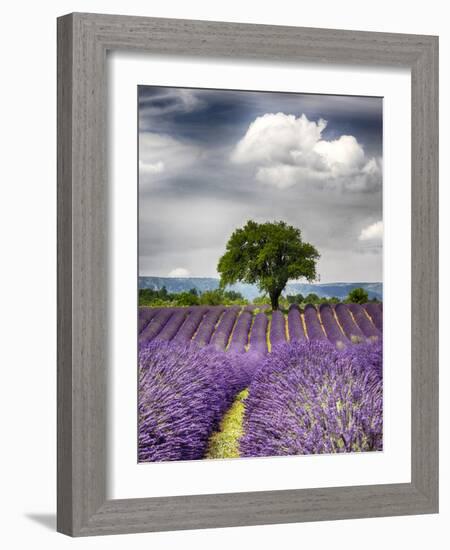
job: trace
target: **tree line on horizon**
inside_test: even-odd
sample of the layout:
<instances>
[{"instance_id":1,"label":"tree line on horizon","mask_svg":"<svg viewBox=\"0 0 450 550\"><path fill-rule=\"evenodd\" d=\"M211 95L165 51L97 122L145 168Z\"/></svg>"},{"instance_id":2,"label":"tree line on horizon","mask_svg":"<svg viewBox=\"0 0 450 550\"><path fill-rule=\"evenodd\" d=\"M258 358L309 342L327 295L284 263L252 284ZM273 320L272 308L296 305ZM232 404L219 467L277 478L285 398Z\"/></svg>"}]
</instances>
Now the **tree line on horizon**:
<instances>
[{"instance_id":1,"label":"tree line on horizon","mask_svg":"<svg viewBox=\"0 0 450 550\"><path fill-rule=\"evenodd\" d=\"M252 304L258 306L271 305L271 301L269 295L262 295L258 296L251 301L246 299L239 291L216 289L200 292L195 287L187 291L175 292L168 292L165 286L160 289L139 289L139 306L162 307L184 307L206 305L223 305L227 306L238 305L248 305ZM354 288L344 300L337 297L321 297L314 293L310 293L305 296L299 293L295 294L282 295L279 299L279 309L284 310L288 310L291 304L296 304L303 308L306 304L321 305L319 304L355 303L380 302L375 298L369 299L367 291L362 288Z\"/></svg>"}]
</instances>

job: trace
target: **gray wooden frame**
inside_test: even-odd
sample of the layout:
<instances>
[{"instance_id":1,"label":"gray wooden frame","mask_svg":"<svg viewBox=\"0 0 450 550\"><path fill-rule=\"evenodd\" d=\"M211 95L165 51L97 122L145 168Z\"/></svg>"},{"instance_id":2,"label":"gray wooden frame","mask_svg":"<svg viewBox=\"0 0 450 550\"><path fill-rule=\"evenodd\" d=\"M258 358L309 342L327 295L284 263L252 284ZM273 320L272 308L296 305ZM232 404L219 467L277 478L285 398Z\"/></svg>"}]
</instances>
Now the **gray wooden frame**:
<instances>
[{"instance_id":1,"label":"gray wooden frame","mask_svg":"<svg viewBox=\"0 0 450 550\"><path fill-rule=\"evenodd\" d=\"M250 525L430 513L438 512L438 37L364 32L75 13L58 18L58 483L57 530L73 536ZM126 49L164 54L328 63L401 66L411 68L412 80L412 467L412 483L315 489L273 491L119 500L106 500L106 442L107 322L108 183L106 165L106 51Z\"/></svg>"}]
</instances>

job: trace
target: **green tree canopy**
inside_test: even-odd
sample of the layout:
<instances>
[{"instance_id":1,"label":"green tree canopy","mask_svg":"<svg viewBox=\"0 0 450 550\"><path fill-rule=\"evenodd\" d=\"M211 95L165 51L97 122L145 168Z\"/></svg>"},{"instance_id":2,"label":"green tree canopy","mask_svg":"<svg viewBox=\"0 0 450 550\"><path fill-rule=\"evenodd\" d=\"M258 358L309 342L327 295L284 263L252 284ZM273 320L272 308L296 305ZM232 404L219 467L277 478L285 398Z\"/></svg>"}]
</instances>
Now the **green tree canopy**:
<instances>
[{"instance_id":1,"label":"green tree canopy","mask_svg":"<svg viewBox=\"0 0 450 550\"><path fill-rule=\"evenodd\" d=\"M287 283L291 279L306 278L309 282L317 279L316 263L320 255L314 246L302 240L300 229L291 226L282 221L261 223L249 220L244 227L235 230L228 241L225 254L219 260L217 270L221 275L221 287L240 281L258 285L260 291L269 294L272 309L276 310L279 306L279 298Z\"/></svg>"},{"instance_id":2,"label":"green tree canopy","mask_svg":"<svg viewBox=\"0 0 450 550\"><path fill-rule=\"evenodd\" d=\"M358 303L362 304L368 302L368 293L363 288L359 287L350 291L346 300L347 302L352 303Z\"/></svg>"},{"instance_id":3,"label":"green tree canopy","mask_svg":"<svg viewBox=\"0 0 450 550\"><path fill-rule=\"evenodd\" d=\"M224 291L224 297L227 299L231 301L241 301L239 302L245 301L243 295L239 292L232 290L226 290L228 291Z\"/></svg>"},{"instance_id":4,"label":"green tree canopy","mask_svg":"<svg viewBox=\"0 0 450 550\"><path fill-rule=\"evenodd\" d=\"M216 289L214 290L209 290L202 293L200 297L200 305L222 305L224 297L221 289Z\"/></svg>"},{"instance_id":5,"label":"green tree canopy","mask_svg":"<svg viewBox=\"0 0 450 550\"><path fill-rule=\"evenodd\" d=\"M320 297L315 293L309 293L305 298L305 303L316 304L320 302Z\"/></svg>"},{"instance_id":6,"label":"green tree canopy","mask_svg":"<svg viewBox=\"0 0 450 550\"><path fill-rule=\"evenodd\" d=\"M197 293L193 293L191 288L191 290L178 293L175 296L175 298L177 305L182 306L190 306L199 305L199 299L197 295Z\"/></svg>"},{"instance_id":7,"label":"green tree canopy","mask_svg":"<svg viewBox=\"0 0 450 550\"><path fill-rule=\"evenodd\" d=\"M302 294L300 293L292 295L287 295L286 298L289 304L301 304L304 300L304 298Z\"/></svg>"},{"instance_id":8,"label":"green tree canopy","mask_svg":"<svg viewBox=\"0 0 450 550\"><path fill-rule=\"evenodd\" d=\"M261 295L254 298L252 302L255 305L270 305L270 300L269 296L265 294L266 295Z\"/></svg>"}]
</instances>

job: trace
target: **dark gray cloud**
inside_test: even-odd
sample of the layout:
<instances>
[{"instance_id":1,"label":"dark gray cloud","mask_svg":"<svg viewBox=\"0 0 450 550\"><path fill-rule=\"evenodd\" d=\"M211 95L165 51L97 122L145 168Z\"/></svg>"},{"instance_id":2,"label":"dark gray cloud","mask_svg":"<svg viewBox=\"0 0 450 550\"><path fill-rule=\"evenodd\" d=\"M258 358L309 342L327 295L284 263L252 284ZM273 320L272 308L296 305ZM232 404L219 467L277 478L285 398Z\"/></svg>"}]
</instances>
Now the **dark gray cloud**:
<instances>
[{"instance_id":1,"label":"dark gray cloud","mask_svg":"<svg viewBox=\"0 0 450 550\"><path fill-rule=\"evenodd\" d=\"M360 239L361 232L382 219L381 159L382 155L382 102L380 98L230 91L198 90L152 87L139 87L140 156L139 185L139 274L166 276L179 267L195 276L215 276L217 262L232 231L250 219L261 221L281 219L301 228L305 239L316 245L322 255L318 271L323 282L366 280L382 280L381 240L372 231L369 238ZM321 126L320 119L328 121L325 127Z\"/></svg>"}]
</instances>

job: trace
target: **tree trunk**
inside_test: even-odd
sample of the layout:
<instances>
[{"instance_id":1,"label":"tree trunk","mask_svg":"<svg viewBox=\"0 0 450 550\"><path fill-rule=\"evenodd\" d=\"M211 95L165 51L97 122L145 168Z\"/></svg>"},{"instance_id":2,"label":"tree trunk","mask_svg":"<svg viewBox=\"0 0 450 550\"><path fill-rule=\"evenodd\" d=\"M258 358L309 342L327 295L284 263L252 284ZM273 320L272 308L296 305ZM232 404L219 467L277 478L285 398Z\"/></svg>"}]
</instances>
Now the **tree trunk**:
<instances>
[{"instance_id":1,"label":"tree trunk","mask_svg":"<svg viewBox=\"0 0 450 550\"><path fill-rule=\"evenodd\" d=\"M270 292L269 295L270 297L272 310L278 310L279 308L279 297L281 294L281 292L277 291L272 291L274 292Z\"/></svg>"}]
</instances>

